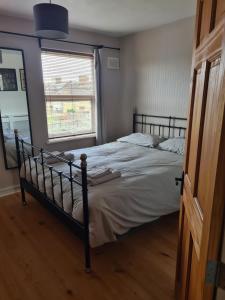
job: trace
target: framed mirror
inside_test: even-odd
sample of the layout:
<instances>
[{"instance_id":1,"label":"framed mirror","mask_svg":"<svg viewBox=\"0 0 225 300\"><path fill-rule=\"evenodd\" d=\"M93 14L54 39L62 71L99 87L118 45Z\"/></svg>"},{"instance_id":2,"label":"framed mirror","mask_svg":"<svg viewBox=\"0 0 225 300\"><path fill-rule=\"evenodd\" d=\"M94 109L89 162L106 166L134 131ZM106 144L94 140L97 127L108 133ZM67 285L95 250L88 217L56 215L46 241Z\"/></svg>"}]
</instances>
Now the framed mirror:
<instances>
[{"instance_id":1,"label":"framed mirror","mask_svg":"<svg viewBox=\"0 0 225 300\"><path fill-rule=\"evenodd\" d=\"M0 119L1 137L2 141L5 165L6 169L17 168L17 161L15 141L14 133L14 129L18 129L19 133L19 136L29 143L32 142L32 138L30 122L28 100L24 59L23 51L18 49L2 48L0 46Z\"/></svg>"}]
</instances>

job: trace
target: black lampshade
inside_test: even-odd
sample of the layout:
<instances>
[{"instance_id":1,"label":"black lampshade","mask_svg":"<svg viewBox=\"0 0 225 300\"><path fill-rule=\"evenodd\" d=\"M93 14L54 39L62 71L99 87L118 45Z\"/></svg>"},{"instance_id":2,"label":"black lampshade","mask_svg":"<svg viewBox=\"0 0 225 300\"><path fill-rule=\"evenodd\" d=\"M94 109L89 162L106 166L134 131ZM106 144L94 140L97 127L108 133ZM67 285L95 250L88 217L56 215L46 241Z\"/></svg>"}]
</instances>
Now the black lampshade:
<instances>
[{"instance_id":1,"label":"black lampshade","mask_svg":"<svg viewBox=\"0 0 225 300\"><path fill-rule=\"evenodd\" d=\"M48 3L42 3L35 5L33 8L35 27L36 34L41 37L48 38L61 39L65 39L68 35L68 10L65 8L59 5Z\"/></svg>"}]
</instances>

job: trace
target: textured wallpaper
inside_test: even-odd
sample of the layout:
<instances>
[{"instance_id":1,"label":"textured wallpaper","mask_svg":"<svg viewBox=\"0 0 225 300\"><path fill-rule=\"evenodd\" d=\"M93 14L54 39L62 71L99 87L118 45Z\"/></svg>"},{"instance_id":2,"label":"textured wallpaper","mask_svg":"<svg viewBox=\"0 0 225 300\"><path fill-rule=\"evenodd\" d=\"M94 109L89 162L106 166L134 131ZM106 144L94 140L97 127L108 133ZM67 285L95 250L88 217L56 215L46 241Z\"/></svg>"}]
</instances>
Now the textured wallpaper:
<instances>
[{"instance_id":1,"label":"textured wallpaper","mask_svg":"<svg viewBox=\"0 0 225 300\"><path fill-rule=\"evenodd\" d=\"M132 111L135 107L139 113L146 113L186 117L188 108L189 97L190 77L193 42L194 24L194 18L190 18L179 21L153 29L129 36L122 40L121 60L123 84L122 99L124 106L131 107L124 112L124 121L127 119L126 128L128 131L131 125L130 119Z\"/></svg>"}]
</instances>

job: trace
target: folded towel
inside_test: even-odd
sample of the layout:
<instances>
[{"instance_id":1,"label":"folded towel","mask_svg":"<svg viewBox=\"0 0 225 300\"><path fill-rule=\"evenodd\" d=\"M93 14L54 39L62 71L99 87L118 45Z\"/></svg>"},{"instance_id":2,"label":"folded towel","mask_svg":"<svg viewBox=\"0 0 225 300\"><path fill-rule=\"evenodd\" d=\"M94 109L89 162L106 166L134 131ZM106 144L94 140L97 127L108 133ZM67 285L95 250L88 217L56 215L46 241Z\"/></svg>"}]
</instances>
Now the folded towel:
<instances>
[{"instance_id":1,"label":"folded towel","mask_svg":"<svg viewBox=\"0 0 225 300\"><path fill-rule=\"evenodd\" d=\"M89 170L88 169L87 174L88 178L93 179L97 179L103 177L112 173L112 170L109 168L97 168Z\"/></svg>"},{"instance_id":2,"label":"folded towel","mask_svg":"<svg viewBox=\"0 0 225 300\"><path fill-rule=\"evenodd\" d=\"M119 171L116 171L112 172L104 176L97 178L88 178L88 183L92 186L93 186L103 183L110 181L117 178L121 177L121 173Z\"/></svg>"},{"instance_id":3,"label":"folded towel","mask_svg":"<svg viewBox=\"0 0 225 300\"><path fill-rule=\"evenodd\" d=\"M103 167L101 168L95 168L88 170L87 171L87 178L90 179L98 179L107 175L111 174L112 172L113 171L109 168L105 168ZM81 170L78 170L77 175L80 176L81 176Z\"/></svg>"},{"instance_id":4,"label":"folded towel","mask_svg":"<svg viewBox=\"0 0 225 300\"><path fill-rule=\"evenodd\" d=\"M121 176L121 173L118 171L113 171L112 169L104 167L100 167L102 168L95 168L88 170L87 171L87 179L88 183L92 186L100 184L106 182L110 181ZM81 179L82 170L77 170L76 176Z\"/></svg>"},{"instance_id":5,"label":"folded towel","mask_svg":"<svg viewBox=\"0 0 225 300\"><path fill-rule=\"evenodd\" d=\"M66 153L57 151L53 151L52 153L51 151L51 154L64 159L70 161L74 161L74 156L73 154L68 152ZM55 157L54 157L49 154L44 153L43 156L45 164L46 163L52 165L50 164L54 164L60 162L60 160Z\"/></svg>"},{"instance_id":6,"label":"folded towel","mask_svg":"<svg viewBox=\"0 0 225 300\"><path fill-rule=\"evenodd\" d=\"M50 152L49 154L47 153L43 153L43 158L46 159L52 158L52 156L50 155L60 156L64 155L64 152L54 151ZM41 158L41 155L40 156Z\"/></svg>"}]
</instances>

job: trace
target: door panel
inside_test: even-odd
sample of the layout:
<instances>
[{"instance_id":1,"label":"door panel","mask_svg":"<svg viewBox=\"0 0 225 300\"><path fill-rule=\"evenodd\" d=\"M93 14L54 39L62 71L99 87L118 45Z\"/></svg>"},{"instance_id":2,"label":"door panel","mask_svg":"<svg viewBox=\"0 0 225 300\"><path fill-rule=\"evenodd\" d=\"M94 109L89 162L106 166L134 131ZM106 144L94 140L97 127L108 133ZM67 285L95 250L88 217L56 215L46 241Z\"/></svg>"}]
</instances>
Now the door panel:
<instances>
[{"instance_id":1,"label":"door panel","mask_svg":"<svg viewBox=\"0 0 225 300\"><path fill-rule=\"evenodd\" d=\"M201 26L200 37L200 44L206 38L210 30L211 22L211 17L212 9L211 11L212 3L214 1L210 0L200 0L202 1L199 1L203 3L202 10Z\"/></svg>"},{"instance_id":2,"label":"door panel","mask_svg":"<svg viewBox=\"0 0 225 300\"><path fill-rule=\"evenodd\" d=\"M188 180L188 176L185 179L185 187L183 193L183 201L185 208L186 214L187 220L188 218L189 229L191 233L195 250L198 257L200 256L200 250L202 235L202 227L203 219L200 208L199 207L197 199L193 197L190 188Z\"/></svg>"},{"instance_id":3,"label":"door panel","mask_svg":"<svg viewBox=\"0 0 225 300\"><path fill-rule=\"evenodd\" d=\"M200 46L208 36L213 29L221 22L225 14L225 1L223 0L198 0L197 6L196 33L196 47Z\"/></svg>"},{"instance_id":4,"label":"door panel","mask_svg":"<svg viewBox=\"0 0 225 300\"><path fill-rule=\"evenodd\" d=\"M196 21L195 38L195 47L197 48L199 45L201 41L201 34L202 28L203 14L204 2L199 0L197 2L197 12Z\"/></svg>"},{"instance_id":5,"label":"door panel","mask_svg":"<svg viewBox=\"0 0 225 300\"><path fill-rule=\"evenodd\" d=\"M195 87L196 87L195 93L194 104L192 120L193 125L191 132L190 142L189 153L188 174L188 178L190 182L192 192L194 193L195 185L195 177L196 169L197 155L196 146L198 146L199 136L200 132L201 110L203 98L204 80L203 75L204 77L204 72L203 67L200 67L197 71L196 79L196 83Z\"/></svg>"},{"instance_id":6,"label":"door panel","mask_svg":"<svg viewBox=\"0 0 225 300\"><path fill-rule=\"evenodd\" d=\"M201 156L199 176L197 197L201 208L203 212L203 216L205 214L209 204L214 188L213 180L215 179L215 173L216 171L214 159L214 152L216 133L216 129L218 114L218 104L219 96L218 98L219 84L220 58L218 58L213 60L210 65L210 71L208 87L208 91L206 105L206 109L204 125L204 130L202 144Z\"/></svg>"},{"instance_id":7,"label":"door panel","mask_svg":"<svg viewBox=\"0 0 225 300\"><path fill-rule=\"evenodd\" d=\"M181 204L176 283L176 294L178 300L212 300L214 287L205 283L207 261L219 259L219 250L225 206L225 92L225 18L222 18L225 2L213 0L199 0L196 24L196 37L200 37L198 46L193 53L193 64L190 107L189 112L189 122L187 134L186 154L184 170L184 182L183 195L181 199ZM220 21L216 26L218 17Z\"/></svg>"},{"instance_id":8,"label":"door panel","mask_svg":"<svg viewBox=\"0 0 225 300\"><path fill-rule=\"evenodd\" d=\"M225 1L223 0L217 0L216 14L215 19L215 24L217 25L221 20L225 13Z\"/></svg>"}]
</instances>

